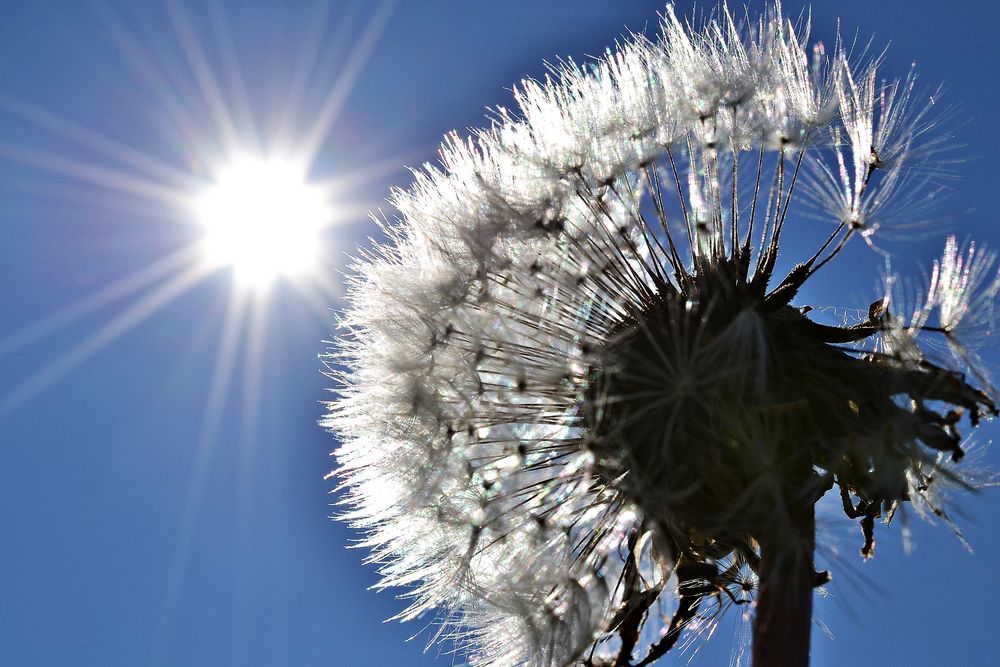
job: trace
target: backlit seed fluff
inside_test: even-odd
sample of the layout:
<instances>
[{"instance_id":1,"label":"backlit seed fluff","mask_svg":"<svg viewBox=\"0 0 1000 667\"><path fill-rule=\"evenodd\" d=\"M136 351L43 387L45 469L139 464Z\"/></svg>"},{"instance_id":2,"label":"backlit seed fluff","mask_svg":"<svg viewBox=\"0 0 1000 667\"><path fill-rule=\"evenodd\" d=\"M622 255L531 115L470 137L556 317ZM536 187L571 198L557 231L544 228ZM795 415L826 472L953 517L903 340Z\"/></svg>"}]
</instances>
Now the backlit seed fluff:
<instances>
[{"instance_id":1,"label":"backlit seed fluff","mask_svg":"<svg viewBox=\"0 0 1000 667\"><path fill-rule=\"evenodd\" d=\"M725 8L694 27L666 8L658 41L635 36L586 67L565 62L542 81L523 81L515 93L516 109L499 109L492 127L443 141L439 166L425 165L409 189L392 193L398 219L381 222L388 241L363 255L354 266L341 336L328 360L339 391L325 422L341 442L336 454L348 522L362 530L385 587L402 587L410 605L399 618L439 615L433 638L452 639L472 666L645 665L711 626L719 610L751 602L756 595L760 544L782 534L788 502L810 506L829 490L861 525L859 546L871 556L875 518L887 519L907 500L940 517L943 484L961 487L990 481L988 476L963 477L961 423L996 413L992 391L967 346L992 331L993 301L1000 288L993 254L950 237L916 308L904 312L890 289L871 305L859 304L855 322L822 323L795 301L800 288L854 239L873 240L915 217L938 165L941 139L912 75L885 81L878 57L851 58L842 47L810 43L808 21L789 22L776 3L762 17L735 17ZM785 224L806 227L817 238L814 247L778 250ZM953 363L928 354L924 340L937 337L957 351Z\"/></svg>"}]
</instances>

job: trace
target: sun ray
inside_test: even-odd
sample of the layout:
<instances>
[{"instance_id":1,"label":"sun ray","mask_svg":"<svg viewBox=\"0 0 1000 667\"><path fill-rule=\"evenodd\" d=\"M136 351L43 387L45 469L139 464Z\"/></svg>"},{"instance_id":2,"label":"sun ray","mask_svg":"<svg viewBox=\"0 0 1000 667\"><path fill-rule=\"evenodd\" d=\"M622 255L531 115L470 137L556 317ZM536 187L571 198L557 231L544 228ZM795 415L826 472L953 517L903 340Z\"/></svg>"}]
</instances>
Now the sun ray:
<instances>
[{"instance_id":1,"label":"sun ray","mask_svg":"<svg viewBox=\"0 0 1000 667\"><path fill-rule=\"evenodd\" d=\"M254 505L255 476L260 470L258 460L262 443L260 414L263 392L263 363L266 354L267 318L269 308L270 292L257 294L251 302L247 329L242 392L240 407L240 446L237 452L236 509L237 543L238 548L245 550L254 548L256 523ZM246 559L240 559L235 563L234 572L237 585L233 609L234 623L239 627L241 615L250 605L249 589L243 584L251 578L252 572Z\"/></svg>"},{"instance_id":2,"label":"sun ray","mask_svg":"<svg viewBox=\"0 0 1000 667\"><path fill-rule=\"evenodd\" d=\"M131 194L176 207L178 202L190 198L187 193L174 187L140 176L35 148L10 144L0 143L0 155L23 164L39 168L55 174L66 176L81 182L99 186L110 190Z\"/></svg>"},{"instance_id":3,"label":"sun ray","mask_svg":"<svg viewBox=\"0 0 1000 667\"><path fill-rule=\"evenodd\" d=\"M174 202L174 206L165 206L158 202L152 202L138 195L130 196L109 197L107 190L85 183L81 183L68 179L54 179L40 168L36 174L17 174L4 182L4 187L22 194L36 195L52 202L60 202L104 214L116 214L115 220L129 219L142 220L142 224L150 227L155 223L163 231L189 225L187 195L183 200ZM146 239L155 243L155 236L151 235ZM163 252L168 253L173 251L168 248Z\"/></svg>"},{"instance_id":4,"label":"sun ray","mask_svg":"<svg viewBox=\"0 0 1000 667\"><path fill-rule=\"evenodd\" d=\"M133 273L112 282L94 292L47 316L0 339L0 357L37 342L44 337L126 297L172 274L185 265L192 265L198 258L198 249L193 246L186 246Z\"/></svg>"},{"instance_id":5,"label":"sun ray","mask_svg":"<svg viewBox=\"0 0 1000 667\"><path fill-rule=\"evenodd\" d=\"M190 112L181 101L192 99L184 96L158 66L157 59L150 55L132 32L109 5L105 1L92 0L92 7L101 19L130 67L146 84L158 103L172 122L175 130L197 126Z\"/></svg>"},{"instance_id":6,"label":"sun ray","mask_svg":"<svg viewBox=\"0 0 1000 667\"><path fill-rule=\"evenodd\" d=\"M237 132L235 121L222 93L221 89L187 15L180 6L174 3L168 3L167 7L176 35L180 41L183 53L192 71L196 83L204 101L208 108L219 135L219 139L225 152L233 151L243 143Z\"/></svg>"},{"instance_id":7,"label":"sun ray","mask_svg":"<svg viewBox=\"0 0 1000 667\"><path fill-rule=\"evenodd\" d=\"M242 327L247 310L247 301L244 295L235 292L228 303L211 378L211 382L197 442L197 446L178 523L174 550L166 580L160 621L152 646L152 664L159 663L174 622L181 589L199 516L202 508L210 472L220 438L223 413L229 394L237 354L242 338Z\"/></svg>"},{"instance_id":8,"label":"sun ray","mask_svg":"<svg viewBox=\"0 0 1000 667\"><path fill-rule=\"evenodd\" d=\"M258 140L258 131L254 124L254 114L245 82L245 78L242 70L229 27L226 11L219 0L212 0L206 4L212 28L216 37L218 50L222 63L221 78L233 111L231 115L233 124L236 129L241 141Z\"/></svg>"},{"instance_id":9,"label":"sun ray","mask_svg":"<svg viewBox=\"0 0 1000 667\"><path fill-rule=\"evenodd\" d=\"M44 366L0 400L0 415L6 414L52 385L68 373L177 298L203 279L211 270L201 264L192 266L152 291L101 327L95 332Z\"/></svg>"},{"instance_id":10,"label":"sun ray","mask_svg":"<svg viewBox=\"0 0 1000 667\"><path fill-rule=\"evenodd\" d=\"M314 184L318 187L328 189L334 193L344 192L348 193L364 185L383 182L392 174L399 171L399 165L422 160L430 151L425 148L421 148L402 152L362 167L357 168L348 173L338 175L332 178L315 180Z\"/></svg>"},{"instance_id":11,"label":"sun ray","mask_svg":"<svg viewBox=\"0 0 1000 667\"><path fill-rule=\"evenodd\" d=\"M350 55L344 64L330 92L324 100L309 131L304 135L301 146L304 161L311 164L318 153L320 146L326 139L342 107L359 76L395 8L395 1L380 3L364 31L358 39Z\"/></svg>"},{"instance_id":12,"label":"sun ray","mask_svg":"<svg viewBox=\"0 0 1000 667\"><path fill-rule=\"evenodd\" d=\"M172 184L180 190L188 189L196 183L192 175L150 155L119 142L28 102L0 92L0 108L8 111L25 120L65 138L81 146L93 149L123 165L133 167L144 172L151 177Z\"/></svg>"},{"instance_id":13,"label":"sun ray","mask_svg":"<svg viewBox=\"0 0 1000 667\"><path fill-rule=\"evenodd\" d=\"M270 293L257 294L250 306L248 329L246 333L245 372L242 392L240 414L240 431L241 444L239 451L237 490L237 505L241 511L241 524L248 519L247 512L252 503L251 496L257 451L260 445L259 430L264 361L266 353L267 319L269 308Z\"/></svg>"},{"instance_id":14,"label":"sun ray","mask_svg":"<svg viewBox=\"0 0 1000 667\"><path fill-rule=\"evenodd\" d=\"M333 310L331 304L338 303L344 296L337 292L329 285L323 281L309 277L306 283L298 286L296 296L306 303L306 315L319 318L322 324L328 325L331 320L331 314Z\"/></svg>"},{"instance_id":15,"label":"sun ray","mask_svg":"<svg viewBox=\"0 0 1000 667\"><path fill-rule=\"evenodd\" d=\"M300 121L300 111L306 95L308 85L317 65L325 27L332 7L332 3L322 3L313 8L292 68L285 94L285 102L271 130L280 146L293 143L297 126ZM338 50L341 44L346 43L351 25L360 6L348 8L348 15L340 17L337 30L328 41L332 50Z\"/></svg>"}]
</instances>

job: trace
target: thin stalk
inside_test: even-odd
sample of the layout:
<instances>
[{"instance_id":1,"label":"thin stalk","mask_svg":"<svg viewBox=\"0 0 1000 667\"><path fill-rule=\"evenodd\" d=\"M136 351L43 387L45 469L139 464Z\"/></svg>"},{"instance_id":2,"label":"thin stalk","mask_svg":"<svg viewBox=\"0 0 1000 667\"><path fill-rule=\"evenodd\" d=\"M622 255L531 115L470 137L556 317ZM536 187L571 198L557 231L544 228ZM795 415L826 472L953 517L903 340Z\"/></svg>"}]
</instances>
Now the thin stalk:
<instances>
[{"instance_id":1,"label":"thin stalk","mask_svg":"<svg viewBox=\"0 0 1000 667\"><path fill-rule=\"evenodd\" d=\"M815 540L815 522L813 504L808 503L794 503L802 506L789 508L791 530L760 538L761 560L759 568L759 587L753 624L752 667L808 667L809 661L814 579L813 555Z\"/></svg>"},{"instance_id":2,"label":"thin stalk","mask_svg":"<svg viewBox=\"0 0 1000 667\"><path fill-rule=\"evenodd\" d=\"M669 147L666 152L671 168L673 178L676 188L678 199L681 209L687 233L689 246L691 251L693 264L697 267L697 259L694 244L694 239L689 216L676 163Z\"/></svg>"},{"instance_id":3,"label":"thin stalk","mask_svg":"<svg viewBox=\"0 0 1000 667\"><path fill-rule=\"evenodd\" d=\"M740 276L741 283L745 283L747 279L751 258L751 251L753 240L754 225L758 198L760 190L761 179L761 175L763 167L764 149L763 136L759 151L754 191L750 207L748 229L741 253L740 264L741 269Z\"/></svg>"},{"instance_id":4,"label":"thin stalk","mask_svg":"<svg viewBox=\"0 0 1000 667\"><path fill-rule=\"evenodd\" d=\"M765 251L771 226L771 213L776 195L780 196L782 188L781 183L785 158L784 149L782 148L780 158L776 163L774 176L769 191L762 232L757 252L757 260L753 274L753 282L759 280L765 271L768 257Z\"/></svg>"},{"instance_id":5,"label":"thin stalk","mask_svg":"<svg viewBox=\"0 0 1000 667\"><path fill-rule=\"evenodd\" d=\"M731 196L731 228L730 232L731 258L734 262L738 261L740 244L739 236L738 193L738 184L739 170L738 166L739 156L737 148L733 145L732 152L732 173Z\"/></svg>"},{"instance_id":6,"label":"thin stalk","mask_svg":"<svg viewBox=\"0 0 1000 667\"><path fill-rule=\"evenodd\" d=\"M805 276L803 282L814 274L837 255L845 247L847 243L852 237L855 231L855 227L851 227L847 232L840 240L828 256L826 257L817 264L811 267Z\"/></svg>"},{"instance_id":7,"label":"thin stalk","mask_svg":"<svg viewBox=\"0 0 1000 667\"><path fill-rule=\"evenodd\" d=\"M653 165L647 165L644 172L652 194L657 217L668 243L675 273L675 277L682 292L687 288L687 275L684 269L684 265L677 250L670 231L663 200L659 177Z\"/></svg>"}]
</instances>

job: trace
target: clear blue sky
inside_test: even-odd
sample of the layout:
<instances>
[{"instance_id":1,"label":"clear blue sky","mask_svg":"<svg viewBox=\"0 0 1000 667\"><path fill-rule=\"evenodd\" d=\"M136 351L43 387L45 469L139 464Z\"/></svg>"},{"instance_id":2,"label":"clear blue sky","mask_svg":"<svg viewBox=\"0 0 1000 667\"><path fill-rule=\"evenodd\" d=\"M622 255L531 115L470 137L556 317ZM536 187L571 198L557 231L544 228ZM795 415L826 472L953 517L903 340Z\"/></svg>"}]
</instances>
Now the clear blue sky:
<instances>
[{"instance_id":1,"label":"clear blue sky","mask_svg":"<svg viewBox=\"0 0 1000 667\"><path fill-rule=\"evenodd\" d=\"M358 535L328 518L332 440L316 426L327 385L318 358L330 336L345 255L374 230L364 211L379 207L390 187L410 180L405 166L431 160L442 133L483 123L487 107L510 103L510 85L558 56L596 54L626 30L654 29L660 2L399 2L174 2L38 2L0 1L0 479L0 665L450 665L453 657L422 652L421 624L381 623L402 606L391 594L366 591L377 580L362 551L344 549ZM996 600L1000 598L1000 489L964 500L964 527L977 552L968 556L945 529L914 525L917 550L905 559L898 539L882 531L874 561L860 563L856 528L843 539L831 597L817 602L817 616L837 637L814 636L814 665L991 665L996 658ZM207 179L206 152L222 142L212 108L232 109L238 136L272 137L283 114L291 118L292 137L305 138L329 100L332 122L320 129L313 178L332 181L343 213L324 240L325 272L308 290L279 282L266 305L232 318L231 278L223 272L180 286L181 263L164 260L196 239L199 230L165 194L157 174ZM963 179L951 183L954 216L931 241L896 244L898 267L918 276L951 229L999 247L997 167L1000 58L994 36L1000 10L986 2L853 1L822 4L813 11L817 35L831 41L838 15L845 31L888 44L887 68L902 75L913 60L927 85L945 82L946 100L958 106L954 132ZM872 300L879 259L860 248L829 274L829 292L813 293L816 304L864 307ZM722 665L732 643L725 628L694 664ZM996 425L985 426L981 439L997 434ZM986 461L1000 467L1000 454L991 451Z\"/></svg>"}]
</instances>

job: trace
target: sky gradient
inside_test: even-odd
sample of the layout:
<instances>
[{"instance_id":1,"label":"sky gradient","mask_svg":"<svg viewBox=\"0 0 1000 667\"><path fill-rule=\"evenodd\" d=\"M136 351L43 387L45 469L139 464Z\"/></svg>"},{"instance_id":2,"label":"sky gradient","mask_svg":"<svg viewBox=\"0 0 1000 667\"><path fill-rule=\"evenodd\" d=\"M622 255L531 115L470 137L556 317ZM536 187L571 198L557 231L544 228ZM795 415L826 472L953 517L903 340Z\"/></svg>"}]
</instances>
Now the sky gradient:
<instances>
[{"instance_id":1,"label":"sky gradient","mask_svg":"<svg viewBox=\"0 0 1000 667\"><path fill-rule=\"evenodd\" d=\"M420 624L382 623L404 606L389 592L367 591L378 580L362 549L345 549L361 536L330 518L333 439L316 425L331 381L321 375L320 355L328 348L348 255L376 231L366 212L381 208L391 187L409 184L409 168L431 160L443 133L484 124L488 107L511 104L511 87L524 76L543 76L545 61L598 54L628 30L653 34L662 2L549 2L72 2L0 3L0 475L0 665L450 665L455 659L437 648L421 653L429 632ZM841 535L830 598L817 600L816 617L836 638L814 630L813 665L994 665L1000 580L1000 489L961 500L963 527L976 552L968 555L944 526L912 525L917 550L904 558L897 526L879 532L875 559L861 563L859 531L833 519L819 527ZM942 218L927 237L893 242L894 268L917 279L951 232L1000 248L1000 190L996 184L1000 90L991 81L1000 64L993 28L1000 13L990 2L963 3L961 11L929 0L848 1L814 8L814 35L831 42L840 16L842 33L888 47L885 72L903 75L913 61L929 90L943 82L956 173ZM313 180L326 184L337 206L336 221L323 238L323 270L305 285L279 281L266 296L241 294L226 271L197 274L188 250L201 234L183 201L235 144L266 153L291 143L310 148ZM881 259L859 244L807 295L810 303L863 308L874 299ZM725 625L692 664L723 665L734 643ZM977 435L982 444L997 434L997 424L986 424ZM989 451L983 461L1000 469L1000 453ZM786 14L798 14L803 4L785 1ZM662 664L685 664L687 656L674 655Z\"/></svg>"}]
</instances>

